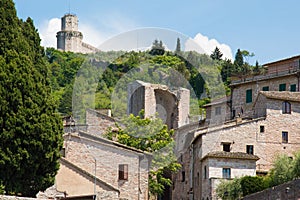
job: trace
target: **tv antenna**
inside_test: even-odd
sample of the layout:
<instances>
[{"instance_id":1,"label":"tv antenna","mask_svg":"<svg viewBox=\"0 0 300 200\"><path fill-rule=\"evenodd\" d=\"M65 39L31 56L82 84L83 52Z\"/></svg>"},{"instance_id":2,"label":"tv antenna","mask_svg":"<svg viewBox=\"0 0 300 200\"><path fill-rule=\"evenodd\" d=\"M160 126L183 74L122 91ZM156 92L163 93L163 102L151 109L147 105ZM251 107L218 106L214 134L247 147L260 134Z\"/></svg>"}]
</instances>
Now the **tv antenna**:
<instances>
[{"instance_id":1,"label":"tv antenna","mask_svg":"<svg viewBox=\"0 0 300 200\"><path fill-rule=\"evenodd\" d=\"M68 0L68 12L69 10L68 14L71 14L70 9L70 0Z\"/></svg>"}]
</instances>

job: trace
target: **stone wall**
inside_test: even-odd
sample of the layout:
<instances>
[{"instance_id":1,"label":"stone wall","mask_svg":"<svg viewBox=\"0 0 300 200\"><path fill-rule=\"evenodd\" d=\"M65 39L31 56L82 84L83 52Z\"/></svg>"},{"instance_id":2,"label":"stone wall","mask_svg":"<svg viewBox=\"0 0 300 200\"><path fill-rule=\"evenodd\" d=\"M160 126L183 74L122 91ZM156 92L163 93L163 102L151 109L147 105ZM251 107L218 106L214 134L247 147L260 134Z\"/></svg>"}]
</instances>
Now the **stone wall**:
<instances>
[{"instance_id":1,"label":"stone wall","mask_svg":"<svg viewBox=\"0 0 300 200\"><path fill-rule=\"evenodd\" d=\"M183 169L185 172L185 177L189 177L194 183L193 194L199 197L200 194L207 190L207 188L201 188L198 184L198 177L203 177L203 171L201 163L201 159L210 152L215 151L223 151L223 144L225 143L230 144L230 152L247 152L247 145L253 145L254 155L256 155L260 158L256 163L256 170L259 172L267 172L272 166L272 164L278 154L285 154L292 157L294 152L300 150L300 129L299 125L300 113L300 102L291 102L291 106L292 110L291 114L282 114L282 100L269 99L263 102L266 106L266 116L252 120L247 119L229 122L222 125L205 127L199 129L194 133L186 134L188 135L195 136L195 140L189 140L193 142L186 148L180 150L186 150L185 153L180 152L184 155ZM174 185L173 195L175 195L177 199L184 198L188 198L191 189L189 183L189 179L184 182L176 181ZM288 142L286 143L282 141L282 132L284 131L288 132ZM177 132L181 135L176 136L181 146L188 146L180 143L184 140L180 131ZM180 180L180 171L176 176L177 180ZM263 126L263 132L261 132L261 126Z\"/></svg>"},{"instance_id":2,"label":"stone wall","mask_svg":"<svg viewBox=\"0 0 300 200\"><path fill-rule=\"evenodd\" d=\"M171 91L171 89L164 85L155 84L147 83L140 81L136 81L128 85L128 104L127 113L130 114L138 115L143 108L146 117L153 117L157 113L166 125L171 129L177 128L181 126L185 125L189 123L189 113L190 91L183 88L179 88Z\"/></svg>"},{"instance_id":3,"label":"stone wall","mask_svg":"<svg viewBox=\"0 0 300 200\"><path fill-rule=\"evenodd\" d=\"M202 174L200 182L200 185L202 185L202 191L203 191L201 196L196 196L196 194L195 193L194 199L203 199L201 198L217 199L216 194L216 189L219 183L223 178L222 177L222 169L225 168L230 168L231 170L231 178L237 178L248 175L249 176L255 176L256 174L256 167L255 160L249 160L221 158L206 158L208 159L203 160L203 162L195 167L195 171L200 171L199 167L202 167L202 171L204 171L204 167L206 166L206 174L207 172L206 179L204 174Z\"/></svg>"},{"instance_id":4,"label":"stone wall","mask_svg":"<svg viewBox=\"0 0 300 200\"><path fill-rule=\"evenodd\" d=\"M148 163L149 161L146 155L140 151L134 150L128 147L103 139L92 136L87 137L87 134L82 133L79 135L71 134L65 135L65 158L70 162L91 174L95 174L95 165L96 169L97 178L119 190L120 192L120 198L125 198L135 200L148 199ZM128 164L128 181L118 179L119 171L119 164Z\"/></svg>"},{"instance_id":5,"label":"stone wall","mask_svg":"<svg viewBox=\"0 0 300 200\"><path fill-rule=\"evenodd\" d=\"M36 198L22 197L12 196L4 195L0 195L0 200L36 200Z\"/></svg>"},{"instance_id":6,"label":"stone wall","mask_svg":"<svg viewBox=\"0 0 300 200\"><path fill-rule=\"evenodd\" d=\"M291 181L284 184L267 189L260 192L249 195L244 197L243 200L259 200L257 199L272 200L276 199L285 200L293 200L300 199L300 179L296 179L298 180Z\"/></svg>"},{"instance_id":7,"label":"stone wall","mask_svg":"<svg viewBox=\"0 0 300 200\"><path fill-rule=\"evenodd\" d=\"M111 117L100 112L96 110L91 109L87 109L86 112L86 119L87 129L87 133L100 136L101 135L107 132L108 128L116 128L115 122L114 118Z\"/></svg>"},{"instance_id":8,"label":"stone wall","mask_svg":"<svg viewBox=\"0 0 300 200\"><path fill-rule=\"evenodd\" d=\"M75 15L69 14L65 14L61 19L61 31L57 32L57 48L58 50L75 52L76 53L94 53L100 50L82 41L83 37L83 34L79 31L78 30L78 17Z\"/></svg>"},{"instance_id":9,"label":"stone wall","mask_svg":"<svg viewBox=\"0 0 300 200\"><path fill-rule=\"evenodd\" d=\"M278 91L279 89L279 84L285 83L286 85L286 90L289 91L290 89L290 85L295 84L297 85L297 91L298 89L298 78L295 74L291 74L286 76L278 77L271 79L252 82L245 83L241 84L235 84L231 85L232 89L232 109L235 110L236 114L241 113L243 112L242 117L252 117L253 115L252 106L253 108L253 103L257 97L258 96L258 92L263 90L261 89L266 86L270 87L269 88L269 91ZM250 103L246 103L246 90L250 90L248 89L252 89L252 102Z\"/></svg>"}]
</instances>

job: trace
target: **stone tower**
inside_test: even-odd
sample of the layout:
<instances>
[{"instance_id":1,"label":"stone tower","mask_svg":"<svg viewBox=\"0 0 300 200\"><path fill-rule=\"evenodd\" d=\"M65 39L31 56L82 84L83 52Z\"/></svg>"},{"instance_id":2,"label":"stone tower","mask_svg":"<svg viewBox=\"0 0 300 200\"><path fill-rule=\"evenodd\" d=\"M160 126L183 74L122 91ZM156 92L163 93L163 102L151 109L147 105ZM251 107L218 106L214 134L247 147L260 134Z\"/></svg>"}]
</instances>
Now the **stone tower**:
<instances>
[{"instance_id":1,"label":"stone tower","mask_svg":"<svg viewBox=\"0 0 300 200\"><path fill-rule=\"evenodd\" d=\"M61 31L57 32L57 49L65 51L80 52L81 52L82 40L83 37L82 33L78 31L78 19L76 15L70 14L65 14L61 19Z\"/></svg>"},{"instance_id":2,"label":"stone tower","mask_svg":"<svg viewBox=\"0 0 300 200\"><path fill-rule=\"evenodd\" d=\"M171 89L165 85L146 83L142 81L137 80L128 85L128 102L127 113L130 114L138 115L141 110L144 110L145 117L155 116L155 113L158 113L158 117L162 119L169 129L172 129L180 127L189 123L189 113L190 91L184 88Z\"/></svg>"}]
</instances>

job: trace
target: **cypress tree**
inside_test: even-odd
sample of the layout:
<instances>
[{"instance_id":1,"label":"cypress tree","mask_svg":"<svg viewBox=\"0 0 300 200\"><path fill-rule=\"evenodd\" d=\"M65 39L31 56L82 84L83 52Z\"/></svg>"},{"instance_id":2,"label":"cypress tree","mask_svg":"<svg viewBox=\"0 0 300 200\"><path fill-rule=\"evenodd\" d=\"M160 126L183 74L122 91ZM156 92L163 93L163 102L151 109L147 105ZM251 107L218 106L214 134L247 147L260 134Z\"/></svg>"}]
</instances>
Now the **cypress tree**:
<instances>
[{"instance_id":1,"label":"cypress tree","mask_svg":"<svg viewBox=\"0 0 300 200\"><path fill-rule=\"evenodd\" d=\"M180 53L181 51L181 47L180 38L177 38L176 49L175 48L175 53Z\"/></svg>"},{"instance_id":2,"label":"cypress tree","mask_svg":"<svg viewBox=\"0 0 300 200\"><path fill-rule=\"evenodd\" d=\"M0 181L5 187L6 193L11 194L17 194L23 196L35 196L38 191L42 191L54 184L54 179L59 166L60 150L62 146L62 124L60 119L56 113L56 106L51 95L50 85L48 77L48 66L44 59L44 53L43 49L40 45L40 38L37 31L34 27L32 19L27 19L25 23L17 18L16 11L12 0L1 0L0 3L0 107Z\"/></svg>"}]
</instances>

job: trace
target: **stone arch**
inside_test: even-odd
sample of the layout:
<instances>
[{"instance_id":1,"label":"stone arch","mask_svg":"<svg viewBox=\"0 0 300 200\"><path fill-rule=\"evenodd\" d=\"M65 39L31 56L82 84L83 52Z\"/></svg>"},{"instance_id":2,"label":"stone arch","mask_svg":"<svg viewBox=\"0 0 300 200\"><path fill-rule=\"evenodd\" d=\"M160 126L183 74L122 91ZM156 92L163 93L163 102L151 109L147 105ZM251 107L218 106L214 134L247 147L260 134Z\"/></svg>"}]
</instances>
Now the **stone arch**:
<instances>
[{"instance_id":1,"label":"stone arch","mask_svg":"<svg viewBox=\"0 0 300 200\"><path fill-rule=\"evenodd\" d=\"M177 124L179 124L175 122L178 120L178 101L176 96L170 92L166 90L158 89L154 89L156 112L157 112L159 116L170 129L175 128L177 128Z\"/></svg>"}]
</instances>

